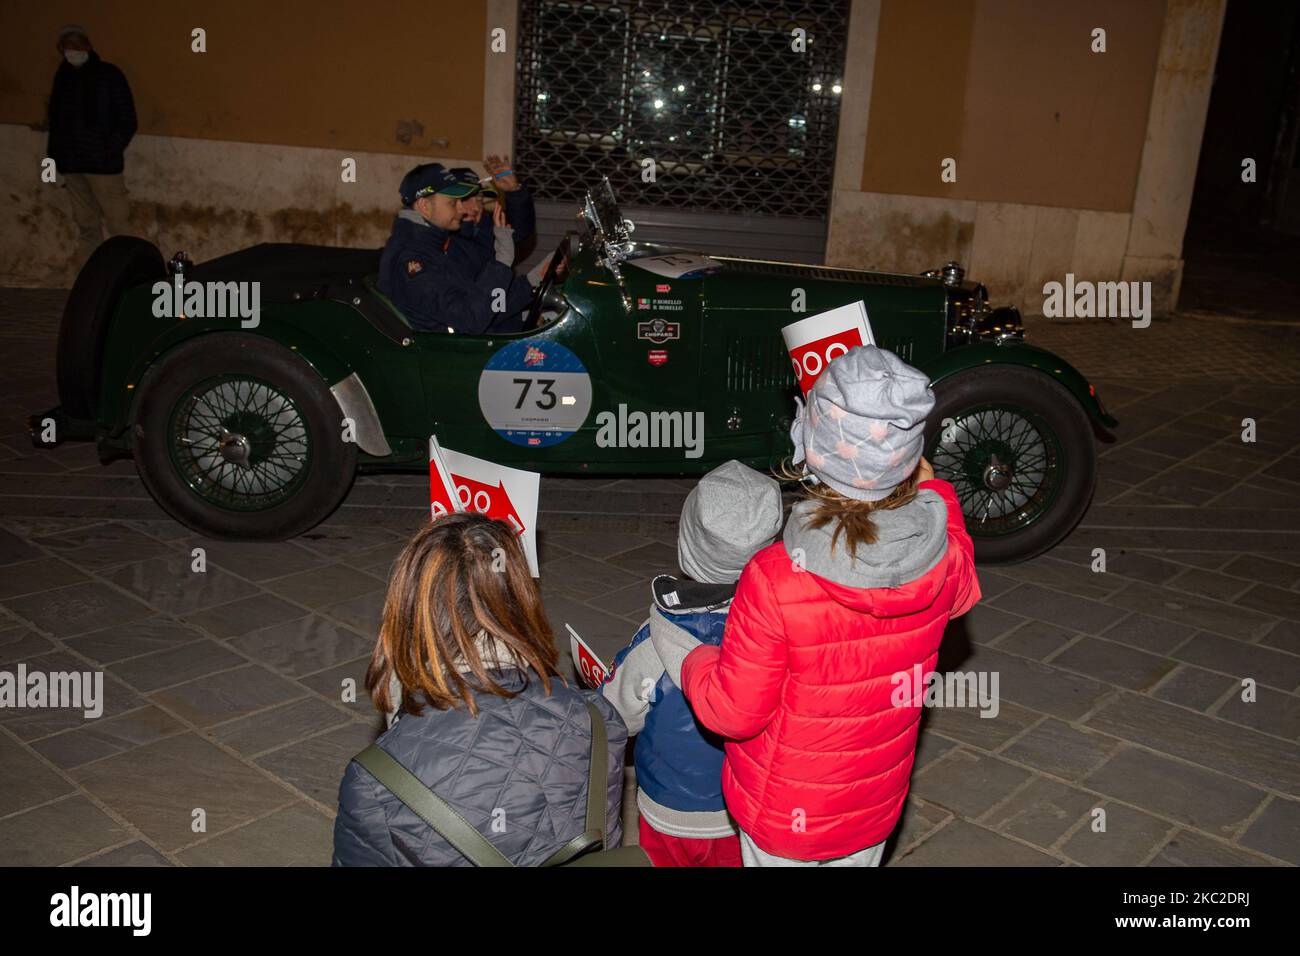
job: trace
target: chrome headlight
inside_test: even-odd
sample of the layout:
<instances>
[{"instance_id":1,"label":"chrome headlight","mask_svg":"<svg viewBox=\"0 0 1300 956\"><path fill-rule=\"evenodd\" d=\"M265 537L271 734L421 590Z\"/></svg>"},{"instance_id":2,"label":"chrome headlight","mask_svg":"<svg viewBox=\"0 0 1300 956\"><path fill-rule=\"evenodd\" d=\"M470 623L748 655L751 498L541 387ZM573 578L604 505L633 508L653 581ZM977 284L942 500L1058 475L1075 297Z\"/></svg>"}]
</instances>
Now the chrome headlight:
<instances>
[{"instance_id":1,"label":"chrome headlight","mask_svg":"<svg viewBox=\"0 0 1300 956\"><path fill-rule=\"evenodd\" d=\"M948 338L950 346L978 341L993 341L997 342L1022 339L1024 334L1019 309L1009 306L989 308L987 291L983 285L974 285L948 289Z\"/></svg>"}]
</instances>

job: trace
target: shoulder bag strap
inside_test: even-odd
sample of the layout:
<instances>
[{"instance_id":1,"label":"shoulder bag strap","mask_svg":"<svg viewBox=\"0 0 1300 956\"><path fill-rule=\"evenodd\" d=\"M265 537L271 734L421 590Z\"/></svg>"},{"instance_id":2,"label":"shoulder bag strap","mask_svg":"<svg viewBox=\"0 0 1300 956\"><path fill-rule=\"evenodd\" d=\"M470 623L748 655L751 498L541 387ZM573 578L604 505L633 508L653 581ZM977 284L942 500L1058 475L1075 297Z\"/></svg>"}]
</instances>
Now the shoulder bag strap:
<instances>
[{"instance_id":1,"label":"shoulder bag strap","mask_svg":"<svg viewBox=\"0 0 1300 956\"><path fill-rule=\"evenodd\" d=\"M598 831L602 836L602 843L606 824L606 818L608 775L608 740L604 721L596 704L588 698L585 703L591 718L591 751L589 765L589 781L586 820L586 828L591 831Z\"/></svg>"},{"instance_id":2,"label":"shoulder bag strap","mask_svg":"<svg viewBox=\"0 0 1300 956\"><path fill-rule=\"evenodd\" d=\"M608 739L603 719L596 705L588 698L584 702L591 719L591 751L589 761L588 790L585 826L585 831L572 839L544 862L542 866L559 866L597 845L605 846L605 822L607 802L606 794L608 769Z\"/></svg>"},{"instance_id":3,"label":"shoulder bag strap","mask_svg":"<svg viewBox=\"0 0 1300 956\"><path fill-rule=\"evenodd\" d=\"M513 863L506 857L472 825L387 752L376 744L372 744L353 759L446 840L450 845L478 867L513 867Z\"/></svg>"}]
</instances>

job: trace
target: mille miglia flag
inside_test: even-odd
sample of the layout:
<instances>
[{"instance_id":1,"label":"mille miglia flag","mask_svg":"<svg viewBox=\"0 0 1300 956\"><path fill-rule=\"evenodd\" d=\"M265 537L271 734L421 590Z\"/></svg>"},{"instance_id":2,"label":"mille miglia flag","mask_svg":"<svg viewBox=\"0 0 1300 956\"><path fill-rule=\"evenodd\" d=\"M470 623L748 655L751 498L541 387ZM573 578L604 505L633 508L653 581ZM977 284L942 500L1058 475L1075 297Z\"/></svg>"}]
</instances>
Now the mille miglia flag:
<instances>
[{"instance_id":1,"label":"mille miglia flag","mask_svg":"<svg viewBox=\"0 0 1300 956\"><path fill-rule=\"evenodd\" d=\"M431 512L434 519L451 511L475 511L510 524L519 536L533 576L539 577L536 547L536 531L539 484L539 474L511 468L441 447L432 435L429 444Z\"/></svg>"},{"instance_id":2,"label":"mille miglia flag","mask_svg":"<svg viewBox=\"0 0 1300 956\"><path fill-rule=\"evenodd\" d=\"M864 302L859 301L808 317L783 328L782 333L802 394L805 398L819 376L831 360L857 346L875 344Z\"/></svg>"}]
</instances>

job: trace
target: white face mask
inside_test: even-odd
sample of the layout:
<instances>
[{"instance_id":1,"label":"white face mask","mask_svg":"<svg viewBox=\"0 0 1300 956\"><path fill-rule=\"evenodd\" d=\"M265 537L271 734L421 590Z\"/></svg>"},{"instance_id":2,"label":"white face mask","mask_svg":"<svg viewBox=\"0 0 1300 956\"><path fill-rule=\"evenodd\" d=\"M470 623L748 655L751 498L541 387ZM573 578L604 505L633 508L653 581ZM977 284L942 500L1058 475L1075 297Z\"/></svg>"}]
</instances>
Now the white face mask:
<instances>
[{"instance_id":1,"label":"white face mask","mask_svg":"<svg viewBox=\"0 0 1300 956\"><path fill-rule=\"evenodd\" d=\"M64 53L65 58L72 66L77 67L84 65L88 60L90 54L86 51L67 50Z\"/></svg>"}]
</instances>

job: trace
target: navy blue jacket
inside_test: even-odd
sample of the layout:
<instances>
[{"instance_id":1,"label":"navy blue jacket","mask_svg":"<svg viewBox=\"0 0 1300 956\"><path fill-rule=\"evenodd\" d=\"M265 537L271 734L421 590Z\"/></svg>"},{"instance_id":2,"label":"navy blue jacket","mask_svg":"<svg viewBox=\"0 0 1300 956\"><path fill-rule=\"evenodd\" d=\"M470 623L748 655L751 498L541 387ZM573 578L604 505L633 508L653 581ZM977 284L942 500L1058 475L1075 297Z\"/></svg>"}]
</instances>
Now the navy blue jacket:
<instances>
[{"instance_id":1,"label":"navy blue jacket","mask_svg":"<svg viewBox=\"0 0 1300 956\"><path fill-rule=\"evenodd\" d=\"M621 808L626 731L615 710L595 693L552 680L552 694L546 695L534 674L524 684L524 672L507 668L498 675L501 684L518 695L506 699L485 693L477 694L478 717L471 716L464 707L441 711L426 707L423 715L402 714L377 744L450 805L517 866L539 865L584 830L591 752L591 719L584 702L593 699L604 716L608 744L606 792L606 847L616 847L622 842ZM469 861L357 763L349 763L342 779L334 835L334 866L470 866Z\"/></svg>"},{"instance_id":2,"label":"navy blue jacket","mask_svg":"<svg viewBox=\"0 0 1300 956\"><path fill-rule=\"evenodd\" d=\"M639 629L631 643L615 657L610 679L602 686L602 693L619 711L630 734L636 734L635 761L639 806L643 818L659 831L682 837L715 838L732 832L723 795L721 779L724 757L722 738L699 724L682 690L672 680L654 649L651 628L676 627L704 644L721 645L735 585L709 585L660 574L652 584L655 601L649 620Z\"/></svg>"},{"instance_id":3,"label":"navy blue jacket","mask_svg":"<svg viewBox=\"0 0 1300 956\"><path fill-rule=\"evenodd\" d=\"M87 63L75 68L65 60L56 72L49 104L49 131L46 154L55 161L57 172L106 175L123 173L124 151L137 130L137 120L130 88L121 70L103 60L91 50Z\"/></svg>"},{"instance_id":4,"label":"navy blue jacket","mask_svg":"<svg viewBox=\"0 0 1300 956\"><path fill-rule=\"evenodd\" d=\"M413 210L403 209L398 215L380 259L379 289L397 305L417 330L428 331L452 331L469 334L521 331L527 309L533 294L526 280L493 258L477 267L468 258L449 254L455 234L432 225ZM505 289L504 311L494 311L497 289Z\"/></svg>"},{"instance_id":5,"label":"navy blue jacket","mask_svg":"<svg viewBox=\"0 0 1300 956\"><path fill-rule=\"evenodd\" d=\"M463 222L459 231L453 235L451 254L467 261L478 268L494 258L494 224L490 214L485 211L478 223ZM534 233L536 220L534 202L526 187L521 185L516 191L500 193L505 208L507 220L511 225L514 242L517 252Z\"/></svg>"}]
</instances>

